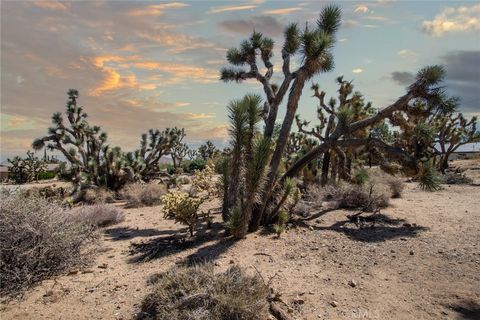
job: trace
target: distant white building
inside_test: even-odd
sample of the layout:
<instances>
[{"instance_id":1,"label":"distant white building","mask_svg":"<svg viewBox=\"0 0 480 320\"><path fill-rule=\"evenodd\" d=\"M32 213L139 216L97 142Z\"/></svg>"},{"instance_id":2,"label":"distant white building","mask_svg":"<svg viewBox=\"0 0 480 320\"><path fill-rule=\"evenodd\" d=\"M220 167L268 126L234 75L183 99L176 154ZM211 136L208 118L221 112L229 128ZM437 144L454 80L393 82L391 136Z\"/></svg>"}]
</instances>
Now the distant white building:
<instances>
[{"instance_id":1,"label":"distant white building","mask_svg":"<svg viewBox=\"0 0 480 320\"><path fill-rule=\"evenodd\" d=\"M478 143L469 143L461 146L456 149L449 157L448 161L454 160L465 159L480 158L480 142L476 142ZM435 149L440 150L439 146ZM448 145L445 147L448 148Z\"/></svg>"}]
</instances>

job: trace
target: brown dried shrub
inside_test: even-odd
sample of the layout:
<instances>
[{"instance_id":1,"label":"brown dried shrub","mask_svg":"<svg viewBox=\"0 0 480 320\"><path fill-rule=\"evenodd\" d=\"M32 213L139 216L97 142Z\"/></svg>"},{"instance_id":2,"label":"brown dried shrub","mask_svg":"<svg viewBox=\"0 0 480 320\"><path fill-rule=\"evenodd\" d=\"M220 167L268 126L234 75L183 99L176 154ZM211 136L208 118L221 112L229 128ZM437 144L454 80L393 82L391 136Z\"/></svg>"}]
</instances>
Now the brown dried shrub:
<instances>
[{"instance_id":1,"label":"brown dried shrub","mask_svg":"<svg viewBox=\"0 0 480 320\"><path fill-rule=\"evenodd\" d=\"M89 188L84 191L82 199L84 203L89 204L99 204L110 203L114 201L115 201L115 196L114 192L104 188Z\"/></svg>"},{"instance_id":2,"label":"brown dried shrub","mask_svg":"<svg viewBox=\"0 0 480 320\"><path fill-rule=\"evenodd\" d=\"M7 192L3 191L1 195L2 199L0 203L0 293L6 295L13 295L22 291L40 281L63 272L75 266L81 266L88 262L90 256L85 246L95 238L94 228L88 224L71 218L71 214L59 205L49 201L45 197L33 196L27 196L21 192Z\"/></svg>"},{"instance_id":3,"label":"brown dried shrub","mask_svg":"<svg viewBox=\"0 0 480 320\"><path fill-rule=\"evenodd\" d=\"M135 319L167 319L178 320L182 319L211 320L237 319L248 320L262 320L268 318L268 305L267 298L270 290L259 275L250 276L237 266L233 266L223 273L214 273L214 264L208 263L189 267L175 267L166 273L158 275L153 280L153 291L145 297L141 305L141 310Z\"/></svg>"},{"instance_id":4,"label":"brown dried shrub","mask_svg":"<svg viewBox=\"0 0 480 320\"><path fill-rule=\"evenodd\" d=\"M127 207L133 207L150 206L157 205L161 203L160 197L168 192L167 188L165 185L151 182L153 183L144 184L136 183L130 184L124 187L120 193L121 197L127 201Z\"/></svg>"},{"instance_id":5,"label":"brown dried shrub","mask_svg":"<svg viewBox=\"0 0 480 320\"><path fill-rule=\"evenodd\" d=\"M78 208L73 211L73 218L83 223L96 227L104 227L120 223L120 222L124 221L125 216L122 210L112 205L99 204L95 205L83 206Z\"/></svg>"}]
</instances>

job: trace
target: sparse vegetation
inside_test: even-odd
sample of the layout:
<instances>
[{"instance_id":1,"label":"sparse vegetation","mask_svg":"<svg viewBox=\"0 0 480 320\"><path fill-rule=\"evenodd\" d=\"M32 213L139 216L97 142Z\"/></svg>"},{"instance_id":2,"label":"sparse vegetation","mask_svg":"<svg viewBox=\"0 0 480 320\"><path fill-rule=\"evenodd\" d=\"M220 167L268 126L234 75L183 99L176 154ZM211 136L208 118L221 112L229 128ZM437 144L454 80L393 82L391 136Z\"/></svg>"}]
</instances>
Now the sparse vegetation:
<instances>
[{"instance_id":1,"label":"sparse vegetation","mask_svg":"<svg viewBox=\"0 0 480 320\"><path fill-rule=\"evenodd\" d=\"M89 259L88 253L85 249L85 245L94 238L94 228L83 220L73 219L71 214L60 206L48 201L44 198L35 196L27 196L20 192L13 193L2 190L0 206L0 288L2 294L13 295L31 286L39 281L63 272L73 267L84 265Z\"/></svg>"},{"instance_id":2,"label":"sparse vegetation","mask_svg":"<svg viewBox=\"0 0 480 320\"><path fill-rule=\"evenodd\" d=\"M442 177L440 174L432 164L431 162L426 162L422 164L422 166L418 178L420 187L424 190L432 192L433 191L437 191L441 189L441 184L443 181Z\"/></svg>"},{"instance_id":3,"label":"sparse vegetation","mask_svg":"<svg viewBox=\"0 0 480 320\"><path fill-rule=\"evenodd\" d=\"M154 182L151 182L146 184L136 183L126 185L121 191L120 194L121 198L127 200L127 207L133 207L150 206L157 205L161 203L161 196L167 193L167 188L165 185Z\"/></svg>"},{"instance_id":4,"label":"sparse vegetation","mask_svg":"<svg viewBox=\"0 0 480 320\"><path fill-rule=\"evenodd\" d=\"M469 184L473 183L473 179L470 178L466 176L466 175L459 172L453 171L448 171L443 175L442 179L445 184Z\"/></svg>"},{"instance_id":5,"label":"sparse vegetation","mask_svg":"<svg viewBox=\"0 0 480 320\"><path fill-rule=\"evenodd\" d=\"M164 217L169 219L173 219L177 222L187 225L189 229L190 235L193 236L195 228L199 218L198 211L199 206L202 204L203 200L199 198L195 198L190 196L186 193L174 190L162 196L161 200L164 206Z\"/></svg>"},{"instance_id":6,"label":"sparse vegetation","mask_svg":"<svg viewBox=\"0 0 480 320\"><path fill-rule=\"evenodd\" d=\"M101 204L113 202L115 199L115 193L105 188L99 187L101 188L89 188L83 191L82 201L86 204Z\"/></svg>"},{"instance_id":7,"label":"sparse vegetation","mask_svg":"<svg viewBox=\"0 0 480 320\"><path fill-rule=\"evenodd\" d=\"M371 184L361 186L344 183L337 185L326 185L321 191L323 200L328 201L336 201L338 208L355 209L359 209L365 211L374 211L380 208L384 208L388 206L390 196L387 190L379 185Z\"/></svg>"},{"instance_id":8,"label":"sparse vegetation","mask_svg":"<svg viewBox=\"0 0 480 320\"><path fill-rule=\"evenodd\" d=\"M100 204L83 206L75 209L72 213L73 219L81 223L85 223L91 226L100 228L120 223L124 220L125 216L122 210L114 206L110 205Z\"/></svg>"},{"instance_id":9,"label":"sparse vegetation","mask_svg":"<svg viewBox=\"0 0 480 320\"><path fill-rule=\"evenodd\" d=\"M227 271L220 273L215 273L213 264L203 264L190 267L177 267L156 277L153 286L152 292L145 297L141 305L141 309L136 319L149 320L171 319L176 320L192 319L201 320L224 320L228 319L261 320L268 318L268 301L269 289L260 276L250 276L237 266L230 267Z\"/></svg>"}]
</instances>

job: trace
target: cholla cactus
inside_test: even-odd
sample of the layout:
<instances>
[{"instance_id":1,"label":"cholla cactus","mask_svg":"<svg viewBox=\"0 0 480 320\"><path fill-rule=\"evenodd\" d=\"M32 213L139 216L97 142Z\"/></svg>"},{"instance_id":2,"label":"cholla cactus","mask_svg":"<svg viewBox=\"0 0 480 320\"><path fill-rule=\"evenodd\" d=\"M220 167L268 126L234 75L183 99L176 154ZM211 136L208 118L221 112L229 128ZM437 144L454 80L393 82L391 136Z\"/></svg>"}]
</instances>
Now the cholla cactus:
<instances>
[{"instance_id":1,"label":"cholla cactus","mask_svg":"<svg viewBox=\"0 0 480 320\"><path fill-rule=\"evenodd\" d=\"M178 191L172 191L160 197L164 207L165 212L164 217L169 219L173 219L177 222L187 225L189 229L190 234L192 237L199 217L198 212L199 206L203 203L203 199L191 197L186 193Z\"/></svg>"},{"instance_id":2,"label":"cholla cactus","mask_svg":"<svg viewBox=\"0 0 480 320\"><path fill-rule=\"evenodd\" d=\"M202 192L206 192L205 199L207 199L218 194L218 180L216 177L215 167L212 163L212 165L208 165L202 170L195 170L193 180L192 185L196 193L199 194Z\"/></svg>"}]
</instances>

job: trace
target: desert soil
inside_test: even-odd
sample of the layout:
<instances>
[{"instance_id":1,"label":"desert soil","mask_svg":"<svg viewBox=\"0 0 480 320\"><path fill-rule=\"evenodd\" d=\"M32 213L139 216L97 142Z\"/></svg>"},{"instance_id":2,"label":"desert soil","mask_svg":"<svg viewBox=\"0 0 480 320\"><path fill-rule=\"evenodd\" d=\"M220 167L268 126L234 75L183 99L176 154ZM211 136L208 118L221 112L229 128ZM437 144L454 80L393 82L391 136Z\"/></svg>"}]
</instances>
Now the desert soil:
<instances>
[{"instance_id":1,"label":"desert soil","mask_svg":"<svg viewBox=\"0 0 480 320\"><path fill-rule=\"evenodd\" d=\"M253 273L259 272L281 296L296 319L480 319L480 165L480 161L459 162L476 181L474 185L453 185L432 193L422 192L415 183L408 183L402 198L392 199L390 207L381 211L383 219L373 226L369 223L358 225L348 222L346 210L319 210L304 218L298 218L279 239L264 231L248 235L247 239L234 243L224 237L218 214L212 230L200 229L196 241L180 242L178 232L187 232L184 227L164 219L161 206L125 210L127 219L122 223L102 230L98 253L91 267L43 282L26 293L24 297L1 305L1 319L131 319L137 311L142 299L149 291L148 279L153 275L180 264L212 260L220 272L233 264L239 264ZM217 202L210 207L219 207Z\"/></svg>"}]
</instances>

